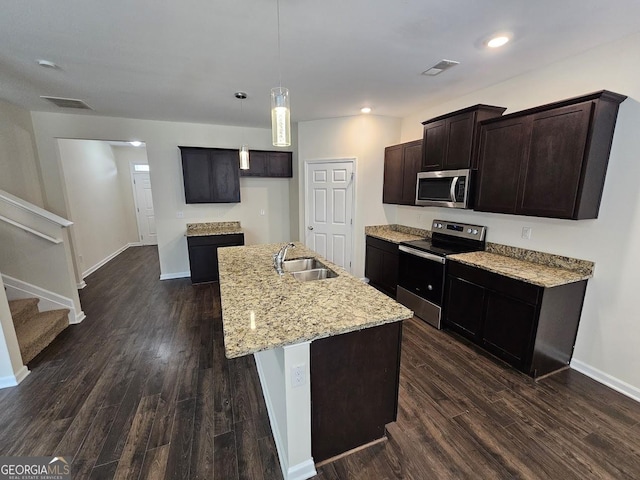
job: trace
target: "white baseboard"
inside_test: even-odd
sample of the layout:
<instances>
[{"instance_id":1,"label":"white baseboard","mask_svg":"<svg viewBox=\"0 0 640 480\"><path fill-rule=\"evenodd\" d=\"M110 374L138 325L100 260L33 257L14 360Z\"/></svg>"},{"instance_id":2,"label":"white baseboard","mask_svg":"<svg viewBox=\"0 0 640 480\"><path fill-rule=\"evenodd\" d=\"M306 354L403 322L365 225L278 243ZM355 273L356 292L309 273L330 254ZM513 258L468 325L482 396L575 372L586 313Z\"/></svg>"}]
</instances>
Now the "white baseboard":
<instances>
[{"instance_id":1,"label":"white baseboard","mask_svg":"<svg viewBox=\"0 0 640 480\"><path fill-rule=\"evenodd\" d=\"M144 246L146 245L140 242L130 242L128 245L128 247L133 247Z\"/></svg>"},{"instance_id":2,"label":"white baseboard","mask_svg":"<svg viewBox=\"0 0 640 480\"><path fill-rule=\"evenodd\" d=\"M596 381L605 385L622 394L640 402L640 388L634 386L612 376L581 361L574 359L571 360L570 367L579 372L591 378Z\"/></svg>"},{"instance_id":3,"label":"white baseboard","mask_svg":"<svg viewBox=\"0 0 640 480\"><path fill-rule=\"evenodd\" d=\"M2 377L0 377L0 389L17 386L19 384L29 375L30 371L27 367L23 365L21 369L13 375Z\"/></svg>"},{"instance_id":4,"label":"white baseboard","mask_svg":"<svg viewBox=\"0 0 640 480\"><path fill-rule=\"evenodd\" d=\"M311 458L304 462L288 468L288 480L306 480L313 477L317 475L317 473L313 459Z\"/></svg>"},{"instance_id":5,"label":"white baseboard","mask_svg":"<svg viewBox=\"0 0 640 480\"><path fill-rule=\"evenodd\" d=\"M86 317L85 313L82 311L78 312L72 322L70 319L70 324L78 324L82 322Z\"/></svg>"},{"instance_id":6,"label":"white baseboard","mask_svg":"<svg viewBox=\"0 0 640 480\"><path fill-rule=\"evenodd\" d=\"M84 312L81 310L77 312L73 300L55 293L9 276L2 273L2 278L5 286L8 300L14 300L34 297L39 299L38 307L41 312L62 309L69 309L68 319L70 324L80 323L84 317Z\"/></svg>"},{"instance_id":7,"label":"white baseboard","mask_svg":"<svg viewBox=\"0 0 640 480\"><path fill-rule=\"evenodd\" d=\"M105 258L82 273L82 277L83 279L93 273L130 247L133 245L129 243L120 248Z\"/></svg>"},{"instance_id":8,"label":"white baseboard","mask_svg":"<svg viewBox=\"0 0 640 480\"><path fill-rule=\"evenodd\" d=\"M79 283L77 283L77 289L79 290L84 289L87 285L85 281L83 280Z\"/></svg>"},{"instance_id":9,"label":"white baseboard","mask_svg":"<svg viewBox=\"0 0 640 480\"><path fill-rule=\"evenodd\" d=\"M161 274L160 276L160 280L167 280L185 278L189 278L191 275L191 271L186 271L188 272L181 272L165 274Z\"/></svg>"},{"instance_id":10,"label":"white baseboard","mask_svg":"<svg viewBox=\"0 0 640 480\"><path fill-rule=\"evenodd\" d=\"M254 353L254 357L260 381L265 402L277 452L283 475L284 480L305 480L317 475L313 458L311 458L301 463L291 466L288 465L288 461L283 457L284 447L283 442L275 416L275 411L260 359Z\"/></svg>"}]
</instances>

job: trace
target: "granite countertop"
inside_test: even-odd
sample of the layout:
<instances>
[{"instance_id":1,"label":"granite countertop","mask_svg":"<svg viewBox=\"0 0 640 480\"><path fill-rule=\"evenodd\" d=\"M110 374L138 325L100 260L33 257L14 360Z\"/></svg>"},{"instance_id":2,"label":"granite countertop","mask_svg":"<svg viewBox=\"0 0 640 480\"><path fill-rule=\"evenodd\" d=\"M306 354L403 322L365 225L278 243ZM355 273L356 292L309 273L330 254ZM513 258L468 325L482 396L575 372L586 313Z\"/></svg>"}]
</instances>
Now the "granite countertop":
<instances>
[{"instance_id":1,"label":"granite countertop","mask_svg":"<svg viewBox=\"0 0 640 480\"><path fill-rule=\"evenodd\" d=\"M303 257L317 257L338 274L337 278L305 282L299 282L289 272L281 276L274 270L272 256L284 244L275 244L218 248L220 284L225 349L227 358L239 357L260 351L341 334L411 318L412 311L356 278L341 268L323 259L300 243L296 243L296 248L289 249L287 259Z\"/></svg>"},{"instance_id":2,"label":"granite countertop","mask_svg":"<svg viewBox=\"0 0 640 480\"><path fill-rule=\"evenodd\" d=\"M237 234L243 233L240 222L236 221L230 222L217 222L195 223L191 223L187 224L186 236L189 237L214 235Z\"/></svg>"},{"instance_id":3,"label":"granite countertop","mask_svg":"<svg viewBox=\"0 0 640 480\"><path fill-rule=\"evenodd\" d=\"M400 225L392 224L391 225L369 226L365 226L365 235L370 236L398 244L405 241L420 240L426 238L430 238L431 232L427 230Z\"/></svg>"},{"instance_id":4,"label":"granite countertop","mask_svg":"<svg viewBox=\"0 0 640 480\"><path fill-rule=\"evenodd\" d=\"M571 269L534 262L487 251L480 251L460 254L448 255L446 259L476 267L539 286L548 288L581 281L592 277L592 267L590 271L584 268ZM593 268L593 262L586 262L590 264ZM575 260L580 263L585 261Z\"/></svg>"}]
</instances>

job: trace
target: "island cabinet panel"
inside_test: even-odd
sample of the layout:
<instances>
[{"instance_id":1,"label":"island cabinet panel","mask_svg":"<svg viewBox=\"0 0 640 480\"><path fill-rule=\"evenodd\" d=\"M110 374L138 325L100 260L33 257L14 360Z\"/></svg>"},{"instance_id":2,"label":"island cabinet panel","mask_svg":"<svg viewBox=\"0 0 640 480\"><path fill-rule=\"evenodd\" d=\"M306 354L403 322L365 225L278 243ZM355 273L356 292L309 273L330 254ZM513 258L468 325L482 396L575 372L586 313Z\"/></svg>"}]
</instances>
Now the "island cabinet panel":
<instances>
[{"instance_id":1,"label":"island cabinet panel","mask_svg":"<svg viewBox=\"0 0 640 480\"><path fill-rule=\"evenodd\" d=\"M472 161L474 157L473 152L477 144L478 122L499 116L504 112L505 108L486 105L476 105L428 120L423 123L422 156L421 171L430 171L466 169L473 168Z\"/></svg>"},{"instance_id":2,"label":"island cabinet panel","mask_svg":"<svg viewBox=\"0 0 640 480\"><path fill-rule=\"evenodd\" d=\"M185 194L185 200L187 204L196 203L240 203L239 168L238 150L210 148L188 147L179 147L181 151Z\"/></svg>"},{"instance_id":3,"label":"island cabinet panel","mask_svg":"<svg viewBox=\"0 0 640 480\"><path fill-rule=\"evenodd\" d=\"M219 280L217 248L227 246L237 246L244 245L244 234L235 234L213 235L187 237L189 259L191 274L191 280L193 284L217 281Z\"/></svg>"},{"instance_id":4,"label":"island cabinet panel","mask_svg":"<svg viewBox=\"0 0 640 480\"><path fill-rule=\"evenodd\" d=\"M450 260L447 265L447 276L443 314L443 327L461 335L523 372L535 378L558 370L568 366L573 352L586 286L586 280L553 287L542 287Z\"/></svg>"},{"instance_id":5,"label":"island cabinet panel","mask_svg":"<svg viewBox=\"0 0 640 480\"><path fill-rule=\"evenodd\" d=\"M250 150L249 155L249 170L240 170L240 176L247 177L277 177L290 178L293 176L292 167L292 152L272 151Z\"/></svg>"},{"instance_id":6,"label":"island cabinet panel","mask_svg":"<svg viewBox=\"0 0 640 480\"><path fill-rule=\"evenodd\" d=\"M379 290L395 299L397 290L399 266L399 250L397 244L369 236L366 239L365 275L369 280L369 284Z\"/></svg>"},{"instance_id":7,"label":"island cabinet panel","mask_svg":"<svg viewBox=\"0 0 640 480\"><path fill-rule=\"evenodd\" d=\"M420 170L422 155L422 140L414 141L392 146L385 148L383 192L383 203L392 204L415 205L417 176Z\"/></svg>"},{"instance_id":8,"label":"island cabinet panel","mask_svg":"<svg viewBox=\"0 0 640 480\"><path fill-rule=\"evenodd\" d=\"M402 332L402 322L396 322L313 341L310 347L312 457L316 463L328 459L385 436L385 425L396 420L397 410Z\"/></svg>"},{"instance_id":9,"label":"island cabinet panel","mask_svg":"<svg viewBox=\"0 0 640 480\"><path fill-rule=\"evenodd\" d=\"M596 93L543 106L485 121L480 124L479 146L477 154L478 175L474 210L567 219L580 219L597 218L619 104L627 97L610 92L602 91Z\"/></svg>"}]
</instances>

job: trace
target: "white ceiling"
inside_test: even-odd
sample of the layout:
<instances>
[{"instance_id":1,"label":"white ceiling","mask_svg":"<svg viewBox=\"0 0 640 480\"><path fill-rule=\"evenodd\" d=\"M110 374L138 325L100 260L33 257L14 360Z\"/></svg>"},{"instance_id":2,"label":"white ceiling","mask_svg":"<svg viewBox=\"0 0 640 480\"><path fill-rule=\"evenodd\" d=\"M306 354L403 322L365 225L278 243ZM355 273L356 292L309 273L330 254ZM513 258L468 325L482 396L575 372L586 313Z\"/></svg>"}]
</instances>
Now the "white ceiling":
<instances>
[{"instance_id":1,"label":"white ceiling","mask_svg":"<svg viewBox=\"0 0 640 480\"><path fill-rule=\"evenodd\" d=\"M269 126L269 90L278 84L276 18L276 0L188 0L182 1L124 0L13 0L3 2L0 12L0 97L30 110L79 112L60 109L39 98L43 95L83 99L100 115L234 125ZM402 117L429 106L481 88L639 31L640 0L389 0L281 0L282 85L290 89L293 122L358 114L360 106L371 105L374 114ZM514 32L514 41L496 52L479 45L491 33L506 30ZM459 66L433 78L420 73L444 58L461 62ZM61 67L58 71L36 66L35 59L48 59ZM239 90L249 93L240 116L240 102L232 95ZM612 64L593 68L616 68Z\"/></svg>"}]
</instances>

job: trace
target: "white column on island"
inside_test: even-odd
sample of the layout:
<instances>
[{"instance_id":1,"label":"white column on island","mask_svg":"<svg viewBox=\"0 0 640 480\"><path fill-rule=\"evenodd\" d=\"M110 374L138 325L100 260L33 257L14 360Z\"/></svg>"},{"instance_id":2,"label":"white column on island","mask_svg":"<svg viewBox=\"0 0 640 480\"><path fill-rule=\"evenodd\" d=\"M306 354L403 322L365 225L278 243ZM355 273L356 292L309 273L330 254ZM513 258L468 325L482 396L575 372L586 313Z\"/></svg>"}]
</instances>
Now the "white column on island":
<instances>
[{"instance_id":1,"label":"white column on island","mask_svg":"<svg viewBox=\"0 0 640 480\"><path fill-rule=\"evenodd\" d=\"M311 452L311 401L310 378L310 342L302 342L296 344L255 353L255 359L283 474L284 480L305 480L317 474ZM304 374L304 381L294 387L292 379L294 369L302 370Z\"/></svg>"}]
</instances>

